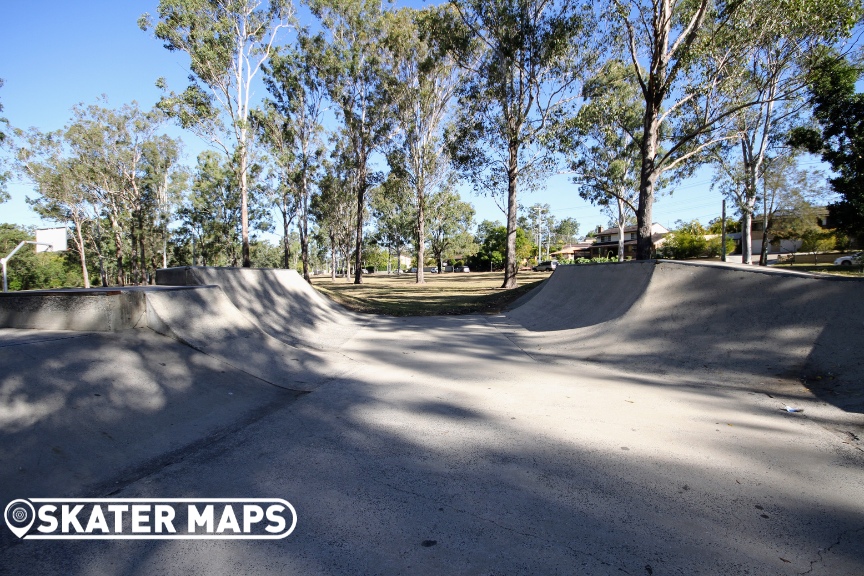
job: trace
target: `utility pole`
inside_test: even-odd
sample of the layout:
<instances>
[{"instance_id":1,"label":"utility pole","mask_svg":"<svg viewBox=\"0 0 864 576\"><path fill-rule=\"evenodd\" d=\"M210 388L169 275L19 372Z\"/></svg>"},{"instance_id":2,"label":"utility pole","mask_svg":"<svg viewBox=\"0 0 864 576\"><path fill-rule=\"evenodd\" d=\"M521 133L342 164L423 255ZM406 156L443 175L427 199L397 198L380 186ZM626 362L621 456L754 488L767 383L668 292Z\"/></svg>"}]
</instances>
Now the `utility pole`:
<instances>
[{"instance_id":1,"label":"utility pole","mask_svg":"<svg viewBox=\"0 0 864 576\"><path fill-rule=\"evenodd\" d=\"M539 264L541 260L542 252L542 229L541 216L544 211L544 209L538 206L532 208L537 211L536 223L537 233L537 242L538 248L537 263Z\"/></svg>"},{"instance_id":2,"label":"utility pole","mask_svg":"<svg viewBox=\"0 0 864 576\"><path fill-rule=\"evenodd\" d=\"M727 262L726 245L726 202L725 198L722 202L721 223L721 262Z\"/></svg>"}]
</instances>

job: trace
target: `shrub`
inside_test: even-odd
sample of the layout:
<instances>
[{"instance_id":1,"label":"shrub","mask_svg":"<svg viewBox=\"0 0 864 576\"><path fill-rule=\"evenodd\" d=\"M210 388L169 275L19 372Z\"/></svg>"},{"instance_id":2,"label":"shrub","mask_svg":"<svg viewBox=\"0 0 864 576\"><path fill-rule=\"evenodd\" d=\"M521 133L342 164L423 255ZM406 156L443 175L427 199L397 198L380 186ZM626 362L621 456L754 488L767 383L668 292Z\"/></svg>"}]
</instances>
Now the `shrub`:
<instances>
[{"instance_id":1,"label":"shrub","mask_svg":"<svg viewBox=\"0 0 864 576\"><path fill-rule=\"evenodd\" d=\"M706 255L710 257L719 257L722 253L721 247L722 247L721 237L717 236L708 240L706 246ZM731 254L735 248L735 241L727 237L726 244L726 253Z\"/></svg>"},{"instance_id":2,"label":"shrub","mask_svg":"<svg viewBox=\"0 0 864 576\"><path fill-rule=\"evenodd\" d=\"M694 258L702 256L707 252L707 247L708 241L700 234L695 234L683 230L679 230L668 235L664 244L658 255L663 258L672 259L683 259Z\"/></svg>"}]
</instances>

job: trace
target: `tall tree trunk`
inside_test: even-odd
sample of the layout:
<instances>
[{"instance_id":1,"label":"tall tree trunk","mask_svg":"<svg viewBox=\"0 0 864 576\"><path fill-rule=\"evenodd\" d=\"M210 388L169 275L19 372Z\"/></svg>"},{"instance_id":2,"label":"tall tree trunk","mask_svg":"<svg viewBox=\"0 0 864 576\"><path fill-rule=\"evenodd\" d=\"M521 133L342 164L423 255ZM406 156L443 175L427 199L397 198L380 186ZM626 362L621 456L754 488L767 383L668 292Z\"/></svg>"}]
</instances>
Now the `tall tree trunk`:
<instances>
[{"instance_id":1,"label":"tall tree trunk","mask_svg":"<svg viewBox=\"0 0 864 576\"><path fill-rule=\"evenodd\" d=\"M625 216L625 208L623 200L619 197L617 198L618 210L618 262L624 262L624 251L625 247L624 230L626 221Z\"/></svg>"},{"instance_id":2,"label":"tall tree trunk","mask_svg":"<svg viewBox=\"0 0 864 576\"><path fill-rule=\"evenodd\" d=\"M241 198L241 226L242 248L242 266L247 268L251 267L251 257L249 239L248 198L247 168L248 160L246 146L246 129L241 129L241 135L239 161L239 178Z\"/></svg>"},{"instance_id":3,"label":"tall tree trunk","mask_svg":"<svg viewBox=\"0 0 864 576\"><path fill-rule=\"evenodd\" d=\"M283 202L282 210L281 210L283 218L283 264L285 269L290 269L290 256L289 233L289 221L287 215L287 207Z\"/></svg>"},{"instance_id":4,"label":"tall tree trunk","mask_svg":"<svg viewBox=\"0 0 864 576\"><path fill-rule=\"evenodd\" d=\"M81 230L81 222L75 222L76 238L76 244L79 250L80 262L82 269L83 280L85 289L89 289L91 286L87 269L86 258L85 244Z\"/></svg>"},{"instance_id":5,"label":"tall tree trunk","mask_svg":"<svg viewBox=\"0 0 864 576\"><path fill-rule=\"evenodd\" d=\"M365 149L362 142L355 144L357 147L356 157L357 161L357 207L356 224L355 247L355 256L354 283L359 284L363 283L361 266L362 264L362 250L363 228L365 201L365 195L367 183L367 160ZM346 273L348 267L346 259Z\"/></svg>"},{"instance_id":6,"label":"tall tree trunk","mask_svg":"<svg viewBox=\"0 0 864 576\"><path fill-rule=\"evenodd\" d=\"M768 239L769 227L768 208L767 195L763 190L763 212L762 241L760 253L760 259L759 266L767 266L768 254Z\"/></svg>"},{"instance_id":7,"label":"tall tree trunk","mask_svg":"<svg viewBox=\"0 0 864 576\"><path fill-rule=\"evenodd\" d=\"M422 188L418 188L417 192L418 196L417 238L417 248L416 253L418 265L417 264L416 284L424 284L425 282L423 265L425 261L425 195Z\"/></svg>"},{"instance_id":8,"label":"tall tree trunk","mask_svg":"<svg viewBox=\"0 0 864 576\"><path fill-rule=\"evenodd\" d=\"M336 280L337 261L337 255L335 239L334 235L329 235L331 250L331 280L334 281Z\"/></svg>"},{"instance_id":9,"label":"tall tree trunk","mask_svg":"<svg viewBox=\"0 0 864 576\"><path fill-rule=\"evenodd\" d=\"M745 204L742 217L742 233L741 237L742 257L742 264L752 264L752 239L751 235L752 221L752 208L748 205Z\"/></svg>"},{"instance_id":10,"label":"tall tree trunk","mask_svg":"<svg viewBox=\"0 0 864 576\"><path fill-rule=\"evenodd\" d=\"M510 141L509 150L508 185L507 242L505 256L505 276L502 288L508 289L516 287L516 277L518 270L518 264L516 250L517 216L518 205L517 200L518 156L518 143Z\"/></svg>"},{"instance_id":11,"label":"tall tree trunk","mask_svg":"<svg viewBox=\"0 0 864 576\"><path fill-rule=\"evenodd\" d=\"M308 229L308 202L309 198L307 178L304 171L302 182L302 193L300 229L301 252L303 275L304 279L311 284L311 278L309 268L309 252Z\"/></svg>"},{"instance_id":12,"label":"tall tree trunk","mask_svg":"<svg viewBox=\"0 0 864 576\"><path fill-rule=\"evenodd\" d=\"M100 280L102 287L108 287L108 282L107 271L105 265L105 260L103 250L103 241L99 217L98 214L94 222L94 227L93 242L97 255L100 274Z\"/></svg>"},{"instance_id":13,"label":"tall tree trunk","mask_svg":"<svg viewBox=\"0 0 864 576\"><path fill-rule=\"evenodd\" d=\"M657 121L659 110L659 106L646 106L643 127L645 131L640 149L641 155L640 185L638 203L636 214L637 224L637 235L636 260L648 260L654 257L653 250L652 227L654 190L656 181L659 174L655 165L655 161L659 137L659 125Z\"/></svg>"},{"instance_id":14,"label":"tall tree trunk","mask_svg":"<svg viewBox=\"0 0 864 576\"><path fill-rule=\"evenodd\" d=\"M139 253L139 284L148 284L148 270L146 253L145 232L145 228L143 216L143 210L139 208L138 213L138 231Z\"/></svg>"},{"instance_id":15,"label":"tall tree trunk","mask_svg":"<svg viewBox=\"0 0 864 576\"><path fill-rule=\"evenodd\" d=\"M131 246L130 263L131 282L134 286L140 284L139 277L140 279L140 264L138 256L138 251L139 247L137 225L137 218L133 215L130 219L130 248Z\"/></svg>"},{"instance_id":16,"label":"tall tree trunk","mask_svg":"<svg viewBox=\"0 0 864 576\"><path fill-rule=\"evenodd\" d=\"M163 224L162 229L162 267L167 269L167 231L166 226L167 225Z\"/></svg>"},{"instance_id":17,"label":"tall tree trunk","mask_svg":"<svg viewBox=\"0 0 864 576\"><path fill-rule=\"evenodd\" d=\"M122 246L122 237L119 226L119 222L117 222L115 217L112 214L111 221L115 245L115 257L117 269L116 274L117 286L125 286L124 268Z\"/></svg>"},{"instance_id":18,"label":"tall tree trunk","mask_svg":"<svg viewBox=\"0 0 864 576\"><path fill-rule=\"evenodd\" d=\"M354 284L360 284L363 282L361 269L362 259L363 217L363 212L365 205L365 185L361 184L357 196L357 212L356 227L355 244L354 277ZM346 267L347 269L347 260Z\"/></svg>"}]
</instances>

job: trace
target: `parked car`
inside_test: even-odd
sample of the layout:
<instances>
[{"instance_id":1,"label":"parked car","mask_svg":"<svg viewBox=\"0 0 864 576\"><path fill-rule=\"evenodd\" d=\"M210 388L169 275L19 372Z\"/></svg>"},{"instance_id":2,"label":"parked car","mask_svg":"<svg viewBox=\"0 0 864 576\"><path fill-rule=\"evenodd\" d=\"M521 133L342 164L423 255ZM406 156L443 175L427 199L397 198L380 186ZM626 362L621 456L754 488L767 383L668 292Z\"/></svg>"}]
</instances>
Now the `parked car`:
<instances>
[{"instance_id":1,"label":"parked car","mask_svg":"<svg viewBox=\"0 0 864 576\"><path fill-rule=\"evenodd\" d=\"M836 266L850 266L857 263L860 263L864 257L864 253L860 252L850 255L844 256L836 259L833 264Z\"/></svg>"},{"instance_id":2,"label":"parked car","mask_svg":"<svg viewBox=\"0 0 864 576\"><path fill-rule=\"evenodd\" d=\"M557 268L558 264L558 260L553 260L549 261L545 261L541 262L537 265L532 268L533 271L553 271Z\"/></svg>"}]
</instances>

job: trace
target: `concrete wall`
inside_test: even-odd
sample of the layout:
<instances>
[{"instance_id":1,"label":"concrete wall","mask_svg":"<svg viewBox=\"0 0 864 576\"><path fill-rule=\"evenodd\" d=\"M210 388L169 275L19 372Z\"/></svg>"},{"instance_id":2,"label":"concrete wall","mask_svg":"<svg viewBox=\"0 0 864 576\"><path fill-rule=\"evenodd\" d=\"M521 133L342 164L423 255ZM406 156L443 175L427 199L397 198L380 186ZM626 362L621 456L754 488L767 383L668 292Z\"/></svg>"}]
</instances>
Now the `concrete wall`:
<instances>
[{"instance_id":1,"label":"concrete wall","mask_svg":"<svg viewBox=\"0 0 864 576\"><path fill-rule=\"evenodd\" d=\"M133 291L117 289L104 290L32 291L0 294L0 327L7 328L54 330L100 331L117 331L133 328L145 324L145 294L141 291Z\"/></svg>"}]
</instances>

